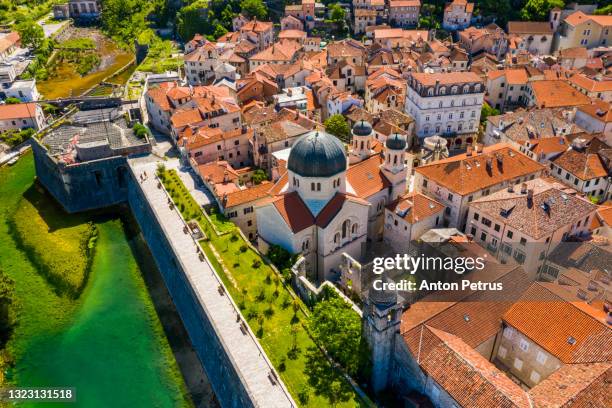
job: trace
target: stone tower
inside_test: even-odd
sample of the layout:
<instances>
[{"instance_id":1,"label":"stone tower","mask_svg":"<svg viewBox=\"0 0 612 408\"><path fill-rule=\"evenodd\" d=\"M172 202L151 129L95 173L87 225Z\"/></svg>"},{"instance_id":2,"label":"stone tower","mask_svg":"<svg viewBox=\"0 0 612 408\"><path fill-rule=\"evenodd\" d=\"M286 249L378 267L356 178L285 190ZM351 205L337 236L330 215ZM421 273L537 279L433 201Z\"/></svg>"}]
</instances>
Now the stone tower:
<instances>
[{"instance_id":1,"label":"stone tower","mask_svg":"<svg viewBox=\"0 0 612 408\"><path fill-rule=\"evenodd\" d=\"M377 392L384 390L389 384L392 368L391 364L394 351L396 335L399 331L401 319L401 305L398 304L396 291L386 290L377 290L370 286L367 298L364 303L363 324L364 336L368 343L371 351L372 369L372 376L371 380L374 391ZM382 277L381 282L391 282L388 278Z\"/></svg>"},{"instance_id":2,"label":"stone tower","mask_svg":"<svg viewBox=\"0 0 612 408\"><path fill-rule=\"evenodd\" d=\"M406 148L407 144L406 137L398 133L394 133L387 138L384 149L384 162L381 166L384 175L392 184L392 188L390 202L396 199L407 191L407 178L411 171L412 165L412 155L408 155L410 159L408 165L406 162Z\"/></svg>"},{"instance_id":3,"label":"stone tower","mask_svg":"<svg viewBox=\"0 0 612 408\"><path fill-rule=\"evenodd\" d=\"M357 163L366 159L373 154L372 148L373 140L373 130L371 124L365 120L361 120L356 122L352 130L352 138L349 162L351 164Z\"/></svg>"}]
</instances>

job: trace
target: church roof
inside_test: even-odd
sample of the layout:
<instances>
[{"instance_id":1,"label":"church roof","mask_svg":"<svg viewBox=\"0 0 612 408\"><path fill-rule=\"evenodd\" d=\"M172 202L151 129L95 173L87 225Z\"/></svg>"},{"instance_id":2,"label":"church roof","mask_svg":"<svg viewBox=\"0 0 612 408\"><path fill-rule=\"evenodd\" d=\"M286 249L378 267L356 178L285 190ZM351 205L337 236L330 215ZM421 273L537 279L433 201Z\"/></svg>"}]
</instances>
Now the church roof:
<instances>
[{"instance_id":1,"label":"church roof","mask_svg":"<svg viewBox=\"0 0 612 408\"><path fill-rule=\"evenodd\" d=\"M338 138L323 131L312 131L298 139L294 144L291 150L288 160L288 169L297 174L303 177L331 177L346 170L347 166L347 161L344 147Z\"/></svg>"},{"instance_id":2,"label":"church roof","mask_svg":"<svg viewBox=\"0 0 612 408\"><path fill-rule=\"evenodd\" d=\"M336 193L326 204L321 210L315 218L306 204L301 198L297 192L295 191L276 196L272 203L291 230L296 233L315 224L321 228L326 228L335 217L347 201L357 202L365 205L369 205L369 203L351 195L343 193Z\"/></svg>"}]
</instances>

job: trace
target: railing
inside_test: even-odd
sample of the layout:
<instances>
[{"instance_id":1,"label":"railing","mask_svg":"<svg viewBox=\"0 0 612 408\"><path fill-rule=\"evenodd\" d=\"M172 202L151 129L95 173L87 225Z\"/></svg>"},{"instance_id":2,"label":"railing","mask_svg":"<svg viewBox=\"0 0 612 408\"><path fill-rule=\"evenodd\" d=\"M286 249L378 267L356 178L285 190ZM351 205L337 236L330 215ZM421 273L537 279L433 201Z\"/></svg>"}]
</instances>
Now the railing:
<instances>
[{"instance_id":1,"label":"railing","mask_svg":"<svg viewBox=\"0 0 612 408\"><path fill-rule=\"evenodd\" d=\"M240 310L231 297L227 288L208 259L205 253L197 240L190 233L190 236L197 250L198 257L203 257L210 269L220 289L218 294L227 298L234 311L239 318L239 325L242 332L246 332L254 343L271 372L272 376L283 392L286 395L292 406L297 406L265 352L259 343L255 335L251 330ZM167 191L159 177L155 174L155 180L159 183L158 186L163 192L169 203L173 204L171 211L175 211L184 227L191 231L188 224L177 209L172 198ZM246 385L248 383L237 368L236 373L240 378L250 396L252 396ZM171 236L165 229L156 212L152 211L158 222L167 237ZM229 352L227 354L228 358L230 359L234 367L240 367ZM229 349L223 338L219 335L218 338L225 350ZM184 271L188 270L183 263L179 256L175 257ZM210 324L214 327L216 332L220 333L214 321L210 318ZM175 249L172 242L168 237L169 242L176 254L180 251ZM192 284L192 289L197 298L201 298L194 289ZM199 303L203 306L202 299ZM254 398L251 398L254 402Z\"/></svg>"}]
</instances>

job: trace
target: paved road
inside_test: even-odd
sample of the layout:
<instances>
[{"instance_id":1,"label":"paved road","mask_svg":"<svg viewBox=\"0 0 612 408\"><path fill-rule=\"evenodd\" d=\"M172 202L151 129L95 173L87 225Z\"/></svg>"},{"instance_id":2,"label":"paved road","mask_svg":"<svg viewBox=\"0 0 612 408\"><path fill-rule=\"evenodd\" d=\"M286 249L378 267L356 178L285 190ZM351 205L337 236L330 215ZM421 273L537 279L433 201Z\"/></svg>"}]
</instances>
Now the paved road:
<instances>
[{"instance_id":1,"label":"paved road","mask_svg":"<svg viewBox=\"0 0 612 408\"><path fill-rule=\"evenodd\" d=\"M204 262L200 261L197 251L198 245L189 234L184 233L184 222L178 211L170 209L167 203L168 197L163 189L157 189L157 182L153 175L156 168L156 163L129 160L134 174L138 175L144 171L149 175L148 179L139 184L176 255L203 309L213 325L229 357L233 362L256 406L263 407L295 407L296 405L281 381L272 382L269 377L274 369L254 334L248 328L244 333L236 319L239 310L227 294L220 294L218 287L224 286L206 257ZM173 163L166 163L167 167Z\"/></svg>"},{"instance_id":2,"label":"paved road","mask_svg":"<svg viewBox=\"0 0 612 408\"><path fill-rule=\"evenodd\" d=\"M53 17L53 13L49 13L49 14L43 17L36 22L43 28L45 38L49 38L50 37L62 28L64 25L69 24L68 20L57 23L43 24L44 21L49 17Z\"/></svg>"}]
</instances>

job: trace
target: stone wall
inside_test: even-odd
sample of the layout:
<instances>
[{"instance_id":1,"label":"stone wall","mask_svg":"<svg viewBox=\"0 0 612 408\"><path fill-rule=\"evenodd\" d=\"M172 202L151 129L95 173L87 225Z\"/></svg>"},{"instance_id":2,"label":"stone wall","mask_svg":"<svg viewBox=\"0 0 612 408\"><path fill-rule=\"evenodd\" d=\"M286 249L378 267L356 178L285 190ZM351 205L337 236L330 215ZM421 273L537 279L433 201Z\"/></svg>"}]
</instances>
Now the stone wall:
<instances>
[{"instance_id":1,"label":"stone wall","mask_svg":"<svg viewBox=\"0 0 612 408\"><path fill-rule=\"evenodd\" d=\"M192 344L204 368L219 402L224 407L252 407L253 404L240 378L222 345L215 330L195 294L179 263L173 250L138 184L134 176L131 176L128 197L128 202L135 218L149 247L190 338Z\"/></svg>"},{"instance_id":2,"label":"stone wall","mask_svg":"<svg viewBox=\"0 0 612 408\"><path fill-rule=\"evenodd\" d=\"M67 212L71 213L102 208L122 203L127 201L128 183L130 178L126 158L119 156L70 165L55 162L53 158L48 155L46 149L38 140L33 138L32 145L34 156L37 178L62 206Z\"/></svg>"}]
</instances>

